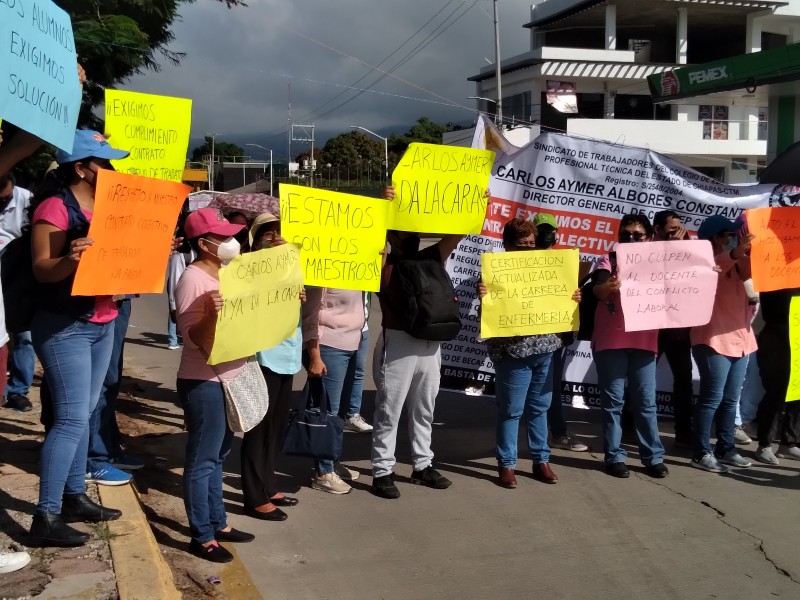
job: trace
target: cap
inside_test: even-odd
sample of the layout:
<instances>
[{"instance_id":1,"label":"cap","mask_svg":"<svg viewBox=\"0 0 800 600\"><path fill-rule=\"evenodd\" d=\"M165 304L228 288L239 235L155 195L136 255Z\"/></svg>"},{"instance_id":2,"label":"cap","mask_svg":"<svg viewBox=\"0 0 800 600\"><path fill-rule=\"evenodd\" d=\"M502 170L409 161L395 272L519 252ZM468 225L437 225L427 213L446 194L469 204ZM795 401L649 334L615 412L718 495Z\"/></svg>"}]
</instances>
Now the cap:
<instances>
[{"instance_id":1,"label":"cap","mask_svg":"<svg viewBox=\"0 0 800 600\"><path fill-rule=\"evenodd\" d=\"M188 216L184 225L184 230L188 239L193 239L205 234L211 233L229 237L233 236L241 231L245 226L233 224L227 221L220 210L212 208L202 208L192 213Z\"/></svg>"},{"instance_id":2,"label":"cap","mask_svg":"<svg viewBox=\"0 0 800 600\"><path fill-rule=\"evenodd\" d=\"M540 225L548 225L552 227L557 230L558 226L557 222L555 218L552 214L548 213L538 213L534 219L534 224L537 228Z\"/></svg>"},{"instance_id":3,"label":"cap","mask_svg":"<svg viewBox=\"0 0 800 600\"><path fill-rule=\"evenodd\" d=\"M255 236L262 225L267 223L279 221L277 217L270 213L263 213L258 215L251 225L249 232L249 243L252 249L254 241Z\"/></svg>"},{"instance_id":4,"label":"cap","mask_svg":"<svg viewBox=\"0 0 800 600\"><path fill-rule=\"evenodd\" d=\"M726 230L734 232L743 224L741 223L736 223L720 215L713 215L704 220L699 227L698 232L698 239L709 240L716 235Z\"/></svg>"},{"instance_id":5,"label":"cap","mask_svg":"<svg viewBox=\"0 0 800 600\"><path fill-rule=\"evenodd\" d=\"M96 131L78 129L75 133L73 148L72 153L67 153L62 150L57 150L55 157L59 164L74 162L91 157L112 160L122 159L129 155L128 151L119 150L111 146L103 135Z\"/></svg>"}]
</instances>

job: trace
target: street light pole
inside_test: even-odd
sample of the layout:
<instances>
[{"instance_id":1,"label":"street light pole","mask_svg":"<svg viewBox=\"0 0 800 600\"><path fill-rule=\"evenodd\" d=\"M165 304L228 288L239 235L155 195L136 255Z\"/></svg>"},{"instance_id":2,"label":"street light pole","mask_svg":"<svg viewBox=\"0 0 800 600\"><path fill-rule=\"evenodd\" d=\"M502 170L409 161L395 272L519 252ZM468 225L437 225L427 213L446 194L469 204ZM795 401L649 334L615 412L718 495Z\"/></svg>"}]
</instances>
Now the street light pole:
<instances>
[{"instance_id":1,"label":"street light pole","mask_svg":"<svg viewBox=\"0 0 800 600\"><path fill-rule=\"evenodd\" d=\"M503 124L502 103L501 69L499 20L498 17L498 0L494 0L494 18L495 40L495 63L496 67L495 71L497 96L497 118L501 128Z\"/></svg>"},{"instance_id":2,"label":"street light pole","mask_svg":"<svg viewBox=\"0 0 800 600\"><path fill-rule=\"evenodd\" d=\"M217 133L207 133L206 136L212 137L212 143L210 164L209 179L209 185L210 191L214 191L215 175L215 137L221 134Z\"/></svg>"},{"instance_id":3,"label":"street light pole","mask_svg":"<svg viewBox=\"0 0 800 600\"><path fill-rule=\"evenodd\" d=\"M361 126L351 125L350 128L357 129L364 131L370 134L379 139L383 140L384 144L385 166L385 181L388 185L389 181L388 164L388 138L380 135Z\"/></svg>"},{"instance_id":4,"label":"street light pole","mask_svg":"<svg viewBox=\"0 0 800 600\"><path fill-rule=\"evenodd\" d=\"M258 144L251 143L247 143L246 146L256 147L269 152L270 162L270 196L274 196L273 191L273 181L274 177L273 168L273 150L265 147Z\"/></svg>"}]
</instances>

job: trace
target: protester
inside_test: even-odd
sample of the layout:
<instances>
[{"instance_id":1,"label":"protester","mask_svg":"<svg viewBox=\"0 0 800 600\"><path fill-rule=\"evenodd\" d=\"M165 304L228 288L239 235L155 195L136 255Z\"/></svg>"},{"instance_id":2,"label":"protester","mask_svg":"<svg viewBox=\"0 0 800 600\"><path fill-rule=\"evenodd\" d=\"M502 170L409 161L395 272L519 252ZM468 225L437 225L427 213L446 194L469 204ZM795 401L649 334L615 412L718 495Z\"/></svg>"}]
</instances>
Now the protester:
<instances>
[{"instance_id":1,"label":"protester","mask_svg":"<svg viewBox=\"0 0 800 600\"><path fill-rule=\"evenodd\" d=\"M249 239L248 238L249 221L246 215L238 210L228 213L227 218L231 224L240 225L244 228L235 237L240 244L242 253L250 251Z\"/></svg>"},{"instance_id":2,"label":"protester","mask_svg":"<svg viewBox=\"0 0 800 600\"><path fill-rule=\"evenodd\" d=\"M765 391L756 416L758 445L755 457L759 462L770 465L779 465L779 456L800 461L800 402L795 398L787 398L791 369L791 357L789 323L789 310L792 297L800 296L800 288L795 288L760 293L762 314L765 325L758 337L757 362ZM777 438L780 442L778 456L774 455L772 443Z\"/></svg>"},{"instance_id":3,"label":"protester","mask_svg":"<svg viewBox=\"0 0 800 600\"><path fill-rule=\"evenodd\" d=\"M368 322L371 293L367 292L364 296L364 311L365 321L361 332L361 336L353 367L352 377L348 379L342 394L343 401L340 406L339 415L344 421L344 430L359 433L370 433L374 428L360 415L363 398L363 387L369 343L369 331Z\"/></svg>"},{"instance_id":4,"label":"protester","mask_svg":"<svg viewBox=\"0 0 800 600\"><path fill-rule=\"evenodd\" d=\"M708 324L692 328L691 333L692 352L700 374L700 396L694 410L693 420L694 438L694 456L690 464L696 468L715 473L724 473L729 469L725 466L748 467L752 464L742 457L736 449L734 437L735 415L747 367L749 355L758 348L751 324L752 315L743 282L751 277L749 251L753 235L747 235L737 245L736 224L720 214L705 218L698 230L698 238L711 241L716 263L720 268L712 315ZM712 453L710 442L712 422L716 422L717 442Z\"/></svg>"},{"instance_id":5,"label":"protester","mask_svg":"<svg viewBox=\"0 0 800 600\"><path fill-rule=\"evenodd\" d=\"M639 445L640 459L649 475L658 478L666 477L669 471L663 462L664 449L659 437L656 410L655 384L658 330L627 332L625 328L620 295L621 282L617 275L616 253L601 257L593 276L593 292L598 299L592 341L592 346L602 401L605 469L612 476L626 478L631 474L624 462L628 454L621 446L622 430L620 420L627 380L627 401L632 404L634 423ZM646 215L630 214L622 217L618 237L618 243L646 242L652 239L653 229Z\"/></svg>"},{"instance_id":6,"label":"protester","mask_svg":"<svg viewBox=\"0 0 800 600\"><path fill-rule=\"evenodd\" d=\"M307 291L307 301L303 308L302 328L303 332L304 359L309 379L310 391L322 407L326 393L330 403L330 410L334 415L339 412L343 397L349 402L356 372L358 350L365 321L364 292L329 288L310 287ZM361 474L342 465L338 461L316 460L315 473L311 483L312 488L334 494L347 494L352 489L345 480L356 480Z\"/></svg>"},{"instance_id":7,"label":"protester","mask_svg":"<svg viewBox=\"0 0 800 600\"><path fill-rule=\"evenodd\" d=\"M547 414L552 398L552 355L562 347L563 341L561 335L554 334L490 338L486 340L488 353L495 366L497 407L496 440L496 455L498 462L499 486L512 489L517 487L515 472L517 456L519 424L520 418L525 414L528 446L533 460L533 479L554 485L559 480L550 465L550 448L547 441ZM539 246L550 247L555 241L540 239L537 226L529 220L514 218L505 225L503 232L503 244L506 251L536 250ZM482 299L487 293L487 286L482 281L479 285L479 295ZM572 298L580 302L581 291L577 290Z\"/></svg>"},{"instance_id":8,"label":"protester","mask_svg":"<svg viewBox=\"0 0 800 600\"><path fill-rule=\"evenodd\" d=\"M690 332L689 328L669 328L660 330L658 338L658 355L665 355L673 375L673 388L671 397L675 431L674 446L678 448L692 448L693 373L692 368ZM682 224L678 213L672 210L664 210L656 213L653 220L654 240L659 241L673 241L690 239L688 232Z\"/></svg>"},{"instance_id":9,"label":"protester","mask_svg":"<svg viewBox=\"0 0 800 600\"><path fill-rule=\"evenodd\" d=\"M185 271L175 291L178 327L184 342L177 378L177 392L184 409L187 437L183 481L184 502L189 522L191 538L189 550L193 555L217 563L231 562L234 556L217 542L247 542L255 539L252 535L232 528L228 525L223 498L223 464L230 451L233 433L227 425L222 381L235 377L246 363L246 358L222 363L212 367L207 364L214 340L217 315L224 304L219 289L219 269L240 254L240 243L233 237L242 230L242 226L229 223L218 209L202 208L189 215L185 224L185 232L191 246L198 257Z\"/></svg>"},{"instance_id":10,"label":"protester","mask_svg":"<svg viewBox=\"0 0 800 600\"><path fill-rule=\"evenodd\" d=\"M37 545L81 545L91 537L67 525L67 520L105 521L118 518L122 513L94 503L85 493L90 416L97 403L110 360L117 307L109 296L73 296L71 292L74 275L82 254L93 243L86 235L94 207L94 195L100 169L111 169L110 160L125 158L129 153L111 147L100 133L87 130L77 130L71 154L60 150L55 154L59 165L55 177L62 187L53 194L43 189L32 201L32 251L33 271L38 283L35 300L36 310L31 328L33 343L48 382L54 411L54 424L47 434L41 453L39 500L30 533Z\"/></svg>"},{"instance_id":11,"label":"protester","mask_svg":"<svg viewBox=\"0 0 800 600\"><path fill-rule=\"evenodd\" d=\"M175 233L176 238L180 238L183 243L170 255L167 267L166 289L169 307L168 326L168 350L179 350L181 342L177 330L175 295L175 289L181 276L189 264L196 258L189 244L185 239L184 228L184 223L189 214L187 201L180 213Z\"/></svg>"},{"instance_id":12,"label":"protester","mask_svg":"<svg viewBox=\"0 0 800 600\"><path fill-rule=\"evenodd\" d=\"M279 490L275 467L281 448L292 400L292 390L293 376L301 370L302 339L301 328L299 322L293 336L276 346L257 353L257 358L266 382L269 395L268 411L263 420L254 428L244 434L241 449L241 459L243 502L245 514L262 520L283 521L289 516L278 507L291 507L300 503L297 498L287 496ZM249 233L249 246L253 252L266 248L275 247L286 243L280 234L280 221L273 214L263 213L255 219ZM305 292L301 291L300 301L305 302Z\"/></svg>"},{"instance_id":13,"label":"protester","mask_svg":"<svg viewBox=\"0 0 800 600\"><path fill-rule=\"evenodd\" d=\"M395 451L398 427L403 406L408 403L408 421L413 469L410 479L412 483L438 489L446 489L453 483L434 469L431 439L435 402L439 390L441 361L440 342L413 337L404 330L404 315L394 313L388 296L395 264L404 259L439 262L444 265L464 235L446 235L437 243L420 250L420 236L414 232L389 231L387 236L391 249L382 271L379 299L382 312L382 332L377 341L373 359L373 372L376 388L375 411L373 420L372 447L373 493L380 497L391 499L400 498L400 493L394 482ZM394 187L386 187L384 197L391 201L395 197Z\"/></svg>"}]
</instances>

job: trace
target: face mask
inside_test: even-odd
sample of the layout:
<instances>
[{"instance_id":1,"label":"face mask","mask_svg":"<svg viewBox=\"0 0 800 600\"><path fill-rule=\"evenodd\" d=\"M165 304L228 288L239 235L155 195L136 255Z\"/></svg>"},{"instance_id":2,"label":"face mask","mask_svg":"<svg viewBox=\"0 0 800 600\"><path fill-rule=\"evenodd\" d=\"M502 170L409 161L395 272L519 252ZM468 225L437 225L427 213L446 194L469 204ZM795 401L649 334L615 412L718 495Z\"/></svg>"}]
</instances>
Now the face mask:
<instances>
[{"instance_id":1,"label":"face mask","mask_svg":"<svg viewBox=\"0 0 800 600\"><path fill-rule=\"evenodd\" d=\"M725 249L726 252L729 252L735 249L738 245L738 239L734 236L729 236L727 242Z\"/></svg>"},{"instance_id":2,"label":"face mask","mask_svg":"<svg viewBox=\"0 0 800 600\"><path fill-rule=\"evenodd\" d=\"M551 247L556 244L557 238L556 233L552 231L543 232L536 235L536 248L541 249L546 249Z\"/></svg>"},{"instance_id":3,"label":"face mask","mask_svg":"<svg viewBox=\"0 0 800 600\"><path fill-rule=\"evenodd\" d=\"M224 242L218 243L211 240L205 239L206 242L218 246L217 256L223 265L226 265L239 256L241 248L239 243L234 236Z\"/></svg>"}]
</instances>

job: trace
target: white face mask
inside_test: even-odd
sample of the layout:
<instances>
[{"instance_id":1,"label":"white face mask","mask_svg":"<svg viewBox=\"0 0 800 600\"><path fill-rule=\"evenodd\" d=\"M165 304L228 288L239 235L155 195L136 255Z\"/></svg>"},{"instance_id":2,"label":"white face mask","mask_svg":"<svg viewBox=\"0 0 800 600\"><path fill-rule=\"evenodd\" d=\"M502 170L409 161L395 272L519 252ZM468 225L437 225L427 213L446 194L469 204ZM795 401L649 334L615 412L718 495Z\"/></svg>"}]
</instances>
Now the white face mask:
<instances>
[{"instance_id":1,"label":"white face mask","mask_svg":"<svg viewBox=\"0 0 800 600\"><path fill-rule=\"evenodd\" d=\"M241 248L239 243L233 236L222 243L218 243L208 239L203 240L218 247L217 256L221 261L222 265L226 265L239 256Z\"/></svg>"}]
</instances>

